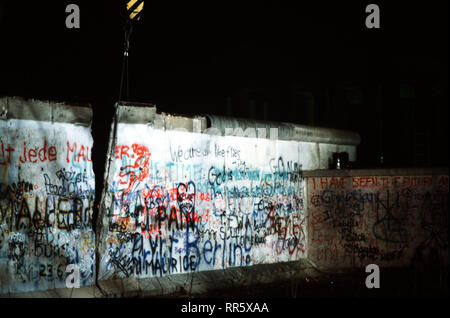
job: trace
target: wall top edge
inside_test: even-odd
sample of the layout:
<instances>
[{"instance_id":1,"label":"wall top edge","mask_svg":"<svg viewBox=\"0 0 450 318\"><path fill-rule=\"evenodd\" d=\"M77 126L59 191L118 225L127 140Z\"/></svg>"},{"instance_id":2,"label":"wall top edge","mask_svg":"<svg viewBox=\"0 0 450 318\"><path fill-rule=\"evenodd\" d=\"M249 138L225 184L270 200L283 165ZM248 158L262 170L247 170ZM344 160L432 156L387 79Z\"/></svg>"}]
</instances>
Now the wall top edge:
<instances>
[{"instance_id":1,"label":"wall top edge","mask_svg":"<svg viewBox=\"0 0 450 318\"><path fill-rule=\"evenodd\" d=\"M70 123L88 126L91 124L93 113L90 105L75 105L62 102L42 100L32 99L27 99L20 97L0 97L0 120L20 119L27 120L32 120L52 122Z\"/></svg>"},{"instance_id":2,"label":"wall top edge","mask_svg":"<svg viewBox=\"0 0 450 318\"><path fill-rule=\"evenodd\" d=\"M242 128L244 131L248 128L254 129L263 128L269 129L274 128L278 128L278 139L305 142L336 144L347 145L359 145L361 141L361 137L358 133L353 131L311 126L282 122L277 122L258 120L254 120L230 117L225 116L207 115L210 127L217 128L224 134L226 128Z\"/></svg>"},{"instance_id":3,"label":"wall top edge","mask_svg":"<svg viewBox=\"0 0 450 318\"><path fill-rule=\"evenodd\" d=\"M379 169L339 169L333 170L329 169L309 170L303 171L303 177L307 178L316 177L348 177L371 176L403 176L438 175L444 175L449 173L449 167L437 167L435 168L401 168Z\"/></svg>"}]
</instances>

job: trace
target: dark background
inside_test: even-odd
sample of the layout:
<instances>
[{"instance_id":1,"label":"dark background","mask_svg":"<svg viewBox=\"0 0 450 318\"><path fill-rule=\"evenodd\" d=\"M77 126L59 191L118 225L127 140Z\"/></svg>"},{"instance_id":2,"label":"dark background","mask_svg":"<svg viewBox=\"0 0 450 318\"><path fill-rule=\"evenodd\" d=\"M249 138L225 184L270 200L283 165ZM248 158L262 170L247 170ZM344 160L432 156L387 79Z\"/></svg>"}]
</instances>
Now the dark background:
<instances>
[{"instance_id":1,"label":"dark background","mask_svg":"<svg viewBox=\"0 0 450 318\"><path fill-rule=\"evenodd\" d=\"M122 94L122 100L156 104L159 111L187 114L217 114L353 130L360 133L362 142L358 149L359 167L401 167L448 166L448 1L299 1L264 5L260 2L199 2L187 1L155 5L153 1L145 1L143 19L133 27L129 60L129 94ZM114 102L118 101L123 51L123 28L126 20L125 1L12 1L0 3L0 96L17 96L92 105L94 111L93 134L95 143L93 157L104 158ZM366 29L366 6L371 3L379 4L381 16L381 29ZM66 6L71 3L78 4L81 12L81 29L66 29Z\"/></svg>"}]
</instances>

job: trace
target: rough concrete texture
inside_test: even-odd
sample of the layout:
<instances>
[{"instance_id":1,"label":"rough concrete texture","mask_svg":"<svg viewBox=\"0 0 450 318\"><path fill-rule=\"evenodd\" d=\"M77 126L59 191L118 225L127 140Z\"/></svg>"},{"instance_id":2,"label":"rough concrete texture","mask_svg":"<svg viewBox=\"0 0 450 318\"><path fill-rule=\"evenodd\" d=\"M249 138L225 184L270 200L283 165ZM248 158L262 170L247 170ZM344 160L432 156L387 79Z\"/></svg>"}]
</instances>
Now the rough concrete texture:
<instances>
[{"instance_id":1,"label":"rough concrete texture","mask_svg":"<svg viewBox=\"0 0 450 318\"><path fill-rule=\"evenodd\" d=\"M66 269L67 264L76 264L79 268L81 286L92 284L94 280L94 234L91 225L95 183L91 159L92 139L89 126L85 126L90 120L91 110L80 112L80 108L43 102L25 101L7 98L1 100L1 105L6 105L8 115L0 120L0 293L35 291L65 287ZM50 121L56 119L76 119L75 123L67 123ZM39 118L31 121L30 116Z\"/></svg>"},{"instance_id":2,"label":"rough concrete texture","mask_svg":"<svg viewBox=\"0 0 450 318\"><path fill-rule=\"evenodd\" d=\"M359 135L280 124L285 140L217 135L205 133L207 126L206 117L187 117L157 113L155 106L120 103L112 127L96 236L91 227L94 179L90 154L93 140L90 134L91 108L2 97L0 104L0 293L5 297L142 297L172 295L207 295L219 289L240 289L253 285L276 284L282 281L327 280L330 274L360 269L368 263L375 263L385 267L425 266L424 261L448 263L448 169L327 170L332 152L348 151L351 160L355 160ZM65 288L65 267L69 264L79 264L82 288ZM261 122L255 122L254 128L263 127Z\"/></svg>"},{"instance_id":3,"label":"rough concrete texture","mask_svg":"<svg viewBox=\"0 0 450 318\"><path fill-rule=\"evenodd\" d=\"M132 124L145 124L157 129L202 133L210 135L248 137L262 139L274 139L297 142L302 156L307 158L303 162L303 170L328 169L331 161L333 152L348 152L350 161L356 161L356 147L360 142L360 136L355 132L317 127L313 127L284 123L257 121L210 115L190 117L156 112L156 106L149 104L141 104L137 105L120 103L116 105L118 122ZM276 138L271 137L270 129L277 129ZM211 124L208 126L208 119Z\"/></svg>"},{"instance_id":4,"label":"rough concrete texture","mask_svg":"<svg viewBox=\"0 0 450 318\"><path fill-rule=\"evenodd\" d=\"M131 105L121 105L117 110L117 117L120 122L135 124L139 123L142 124L153 124L156 114L156 108L152 105L139 106ZM117 104L116 107L117 109Z\"/></svg>"},{"instance_id":5,"label":"rough concrete texture","mask_svg":"<svg viewBox=\"0 0 450 318\"><path fill-rule=\"evenodd\" d=\"M175 130L202 133L206 128L206 118L201 116L190 117L156 112L156 107L151 104L141 104L137 105L128 103L118 103L116 105L117 121L121 123L136 124L142 124L149 125L157 129L170 130Z\"/></svg>"},{"instance_id":6,"label":"rough concrete texture","mask_svg":"<svg viewBox=\"0 0 450 318\"><path fill-rule=\"evenodd\" d=\"M161 113L160 114L156 114L153 126L154 128L166 130L173 130L189 132L193 132L200 133L206 129L206 118L201 116L191 117L187 117L183 116Z\"/></svg>"},{"instance_id":7,"label":"rough concrete texture","mask_svg":"<svg viewBox=\"0 0 450 318\"><path fill-rule=\"evenodd\" d=\"M333 152L348 152L350 161L356 161L356 147L360 142L360 137L357 133L348 131L316 127L311 127L286 123L246 120L220 116L208 115L210 126L205 133L216 134L222 136L240 136L248 138L269 139L275 139L271 135L270 129L277 129L276 139L281 140L297 142L302 149L301 154L309 158L302 161L303 166L303 170L329 169L332 161L332 156Z\"/></svg>"},{"instance_id":8,"label":"rough concrete texture","mask_svg":"<svg viewBox=\"0 0 450 318\"><path fill-rule=\"evenodd\" d=\"M389 175L384 171L379 171L375 175L368 175L370 171L365 171L364 176L358 175L358 171L310 172L307 179L308 213L308 259L322 270L336 271L354 268L361 268L373 263L383 267L392 267L423 266L430 259L443 266L448 263L448 169L446 174L432 174L424 175L419 172L395 170L396 174ZM350 172L354 176L347 176Z\"/></svg>"},{"instance_id":9,"label":"rough concrete texture","mask_svg":"<svg viewBox=\"0 0 450 318\"><path fill-rule=\"evenodd\" d=\"M88 106L67 105L66 103L58 102L44 101L29 99L24 99L16 97L2 97L0 100L0 119L6 120L11 119L35 120L54 123L52 122L70 123L76 125L90 126L92 118L92 109Z\"/></svg>"},{"instance_id":10,"label":"rough concrete texture","mask_svg":"<svg viewBox=\"0 0 450 318\"><path fill-rule=\"evenodd\" d=\"M215 136L185 132L154 129L145 125L134 125L118 123L113 163L110 167L106 191L101 208L102 232L99 236L99 281L115 277L146 277L163 276L200 270L223 269L230 267L298 260L305 256L306 250L304 219L304 183L301 175L303 160L309 158L299 151L299 144L295 142L227 136Z\"/></svg>"},{"instance_id":11,"label":"rough concrete texture","mask_svg":"<svg viewBox=\"0 0 450 318\"><path fill-rule=\"evenodd\" d=\"M100 281L98 286L91 286L69 289L59 289L22 293L5 294L0 297L21 298L33 297L48 298L109 298L132 297L170 297L174 296L207 297L221 289L243 289L259 285L275 284L280 282L310 280L320 280L324 275L317 271L307 260L303 259L299 261L274 264L262 264L246 267L239 267L222 270L205 271L159 277L146 278L142 279L128 278Z\"/></svg>"},{"instance_id":12,"label":"rough concrete texture","mask_svg":"<svg viewBox=\"0 0 450 318\"><path fill-rule=\"evenodd\" d=\"M225 137L227 129L241 129L244 131L256 131L256 135L258 136L258 128L264 128L268 131L273 128L278 128L278 140L289 140L303 142L323 143L327 144L346 145L351 145L355 146L359 144L361 139L358 133L350 131L301 125L289 123L272 122L255 120L242 119L238 118L212 115L207 115L210 122L210 127L218 129ZM269 132L267 132L267 138L270 137Z\"/></svg>"}]
</instances>

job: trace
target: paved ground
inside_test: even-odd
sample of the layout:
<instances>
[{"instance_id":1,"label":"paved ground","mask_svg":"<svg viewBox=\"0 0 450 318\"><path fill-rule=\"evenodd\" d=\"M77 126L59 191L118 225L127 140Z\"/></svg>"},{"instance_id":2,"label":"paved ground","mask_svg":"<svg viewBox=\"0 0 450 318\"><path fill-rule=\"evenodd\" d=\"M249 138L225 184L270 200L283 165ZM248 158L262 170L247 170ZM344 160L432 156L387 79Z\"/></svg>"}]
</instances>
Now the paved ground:
<instances>
[{"instance_id":1,"label":"paved ground","mask_svg":"<svg viewBox=\"0 0 450 318\"><path fill-rule=\"evenodd\" d=\"M171 278L160 278L157 282L153 279L140 281L140 285L136 285L139 280L132 280L128 282L121 280L114 281L109 284L103 284L100 290L95 286L84 287L79 289L62 289L29 293L5 295L2 297L59 298L102 298L106 297L121 298L242 298L337 298L402 298L406 297L433 298L449 297L448 278L448 268L431 267L422 269L380 269L380 289L368 289L365 285L365 281L368 274L363 270L345 274L327 274L304 266L300 271L298 262L278 264L275 266L261 265L245 268L235 268L224 271L213 271L196 273L195 276L188 275L175 275Z\"/></svg>"},{"instance_id":2,"label":"paved ground","mask_svg":"<svg viewBox=\"0 0 450 318\"><path fill-rule=\"evenodd\" d=\"M385 297L404 298L416 297L425 298L441 298L448 297L449 293L448 282L448 269L431 272L424 272L420 273L416 271L405 269L399 270L386 270L380 274L380 289L368 289L365 285L365 280L368 274L362 273L354 273L350 275L330 275L321 277L320 280L316 278L304 278L299 280L281 281L276 283L264 284L234 288L221 289L205 294L190 294L186 291L171 295L170 297L183 297L214 298L252 297L257 298L318 298L327 297L338 298L347 297L370 298L387 298Z\"/></svg>"}]
</instances>

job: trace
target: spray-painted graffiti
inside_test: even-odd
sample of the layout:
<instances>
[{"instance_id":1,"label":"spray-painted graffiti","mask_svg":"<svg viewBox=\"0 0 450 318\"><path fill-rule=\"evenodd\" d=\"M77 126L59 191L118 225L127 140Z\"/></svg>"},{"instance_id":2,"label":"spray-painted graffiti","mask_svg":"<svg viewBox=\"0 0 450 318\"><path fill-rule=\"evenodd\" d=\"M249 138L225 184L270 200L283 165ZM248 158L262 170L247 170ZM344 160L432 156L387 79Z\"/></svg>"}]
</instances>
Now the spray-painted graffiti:
<instances>
[{"instance_id":1,"label":"spray-painted graffiti","mask_svg":"<svg viewBox=\"0 0 450 318\"><path fill-rule=\"evenodd\" d=\"M104 235L103 257L100 266L100 279L113 275L147 277L194 271L293 260L306 256L306 238L304 194L302 173L297 143L234 137L222 137L182 132L157 130L143 126L118 124L118 141L114 148L114 161L111 182L108 193L111 198L111 205L105 207L103 223L108 225Z\"/></svg>"},{"instance_id":2,"label":"spray-painted graffiti","mask_svg":"<svg viewBox=\"0 0 450 318\"><path fill-rule=\"evenodd\" d=\"M418 249L434 249L444 256L448 243L448 176L393 176L373 177L311 178L308 182L308 191L310 203L309 214L309 233L310 251L309 256L312 260L325 266L344 267L363 265L372 262L395 264L408 264Z\"/></svg>"},{"instance_id":3,"label":"spray-painted graffiti","mask_svg":"<svg viewBox=\"0 0 450 318\"><path fill-rule=\"evenodd\" d=\"M94 280L94 247L95 238L92 229L92 209L94 198L94 178L89 150L92 144L89 128L74 125L22 120L11 120L7 122L0 120L0 293L15 292L65 287L66 269L67 264L76 264L80 267L81 285L91 285Z\"/></svg>"}]
</instances>

